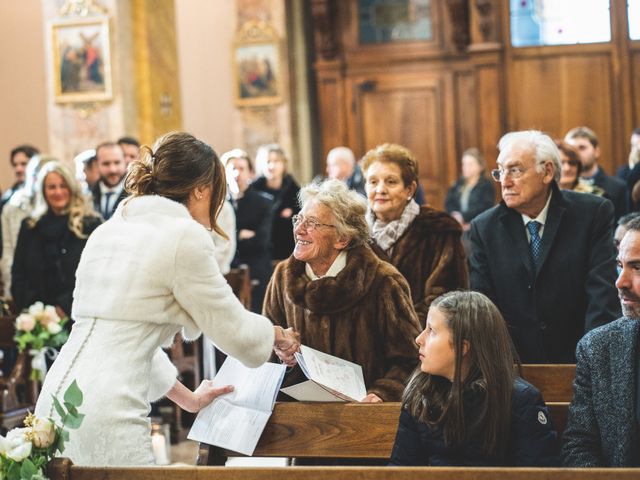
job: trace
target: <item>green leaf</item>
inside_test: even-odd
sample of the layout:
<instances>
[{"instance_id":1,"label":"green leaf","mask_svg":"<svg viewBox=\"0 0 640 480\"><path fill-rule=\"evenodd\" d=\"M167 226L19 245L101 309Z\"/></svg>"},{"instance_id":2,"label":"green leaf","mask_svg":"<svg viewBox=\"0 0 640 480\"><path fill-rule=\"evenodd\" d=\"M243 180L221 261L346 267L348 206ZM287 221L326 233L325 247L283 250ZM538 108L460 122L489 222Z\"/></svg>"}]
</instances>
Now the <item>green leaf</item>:
<instances>
[{"instance_id":1,"label":"green leaf","mask_svg":"<svg viewBox=\"0 0 640 480\"><path fill-rule=\"evenodd\" d=\"M75 379L67 389L64 395L64 401L69 403L75 406L75 407L79 407L83 402L83 396L82 392L78 386Z\"/></svg>"},{"instance_id":2,"label":"green leaf","mask_svg":"<svg viewBox=\"0 0 640 480\"><path fill-rule=\"evenodd\" d=\"M39 471L29 458L25 458L22 463L22 466L20 470L20 475L22 479L29 480Z\"/></svg>"},{"instance_id":3,"label":"green leaf","mask_svg":"<svg viewBox=\"0 0 640 480\"><path fill-rule=\"evenodd\" d=\"M12 462L8 469L7 474L7 479L10 480L20 480L21 476L20 471L20 464L16 462Z\"/></svg>"},{"instance_id":4,"label":"green leaf","mask_svg":"<svg viewBox=\"0 0 640 480\"><path fill-rule=\"evenodd\" d=\"M77 415L68 415L66 419L65 418L64 426L72 429L76 429L80 427L85 416L86 415L78 413Z\"/></svg>"},{"instance_id":5,"label":"green leaf","mask_svg":"<svg viewBox=\"0 0 640 480\"><path fill-rule=\"evenodd\" d=\"M69 431L63 429L62 432L61 436L63 437L65 441L69 441L70 436Z\"/></svg>"},{"instance_id":6,"label":"green leaf","mask_svg":"<svg viewBox=\"0 0 640 480\"><path fill-rule=\"evenodd\" d=\"M67 413L62 406L56 397L52 395L54 407L59 416L63 419L66 417Z\"/></svg>"},{"instance_id":7,"label":"green leaf","mask_svg":"<svg viewBox=\"0 0 640 480\"><path fill-rule=\"evenodd\" d=\"M68 414L72 416L76 416L78 415L78 411L76 407L71 404L67 402L64 402L64 406L67 408L68 412Z\"/></svg>"},{"instance_id":8,"label":"green leaf","mask_svg":"<svg viewBox=\"0 0 640 480\"><path fill-rule=\"evenodd\" d=\"M64 445L65 440L64 435L59 435L57 440L56 449L61 453L63 453L65 448L65 443ZM62 430L62 433L64 433L67 431Z\"/></svg>"}]
</instances>

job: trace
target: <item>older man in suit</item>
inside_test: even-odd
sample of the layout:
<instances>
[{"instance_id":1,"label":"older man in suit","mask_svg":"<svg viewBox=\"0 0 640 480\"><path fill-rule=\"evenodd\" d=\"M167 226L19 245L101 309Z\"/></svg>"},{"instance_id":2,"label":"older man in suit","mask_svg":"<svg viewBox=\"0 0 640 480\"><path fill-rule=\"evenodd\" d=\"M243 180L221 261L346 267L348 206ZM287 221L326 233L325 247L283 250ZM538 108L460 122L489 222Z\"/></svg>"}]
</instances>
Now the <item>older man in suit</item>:
<instances>
[{"instance_id":1,"label":"older man in suit","mask_svg":"<svg viewBox=\"0 0 640 480\"><path fill-rule=\"evenodd\" d=\"M590 332L579 342L576 354L577 362L573 401L570 406L568 424L563 439L563 449L564 465L572 467L640 467L640 439L639 434L640 410L640 219L635 219L628 223L628 230L621 242L618 261L621 272L616 283L624 317Z\"/></svg>"},{"instance_id":2,"label":"older man in suit","mask_svg":"<svg viewBox=\"0 0 640 480\"><path fill-rule=\"evenodd\" d=\"M586 194L560 190L557 185L560 172L559 153L552 139L539 131L510 132L499 141L498 169L492 171L492 177L501 183L503 202L475 218L470 229L471 253L470 260L472 289L485 293L495 302L505 318L521 360L526 363L573 363L576 344L585 332L619 317L619 307L614 286L615 272L613 237L614 208L609 200Z\"/></svg>"}]
</instances>

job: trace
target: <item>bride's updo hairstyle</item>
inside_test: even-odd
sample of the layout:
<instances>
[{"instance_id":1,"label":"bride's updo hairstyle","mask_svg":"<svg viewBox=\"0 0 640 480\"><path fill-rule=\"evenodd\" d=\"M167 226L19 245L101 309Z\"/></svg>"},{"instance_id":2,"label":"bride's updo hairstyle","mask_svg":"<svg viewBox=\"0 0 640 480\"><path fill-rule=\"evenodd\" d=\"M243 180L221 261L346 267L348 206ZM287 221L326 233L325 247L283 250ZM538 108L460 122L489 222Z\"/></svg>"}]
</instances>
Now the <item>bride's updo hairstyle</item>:
<instances>
[{"instance_id":1,"label":"bride's updo hairstyle","mask_svg":"<svg viewBox=\"0 0 640 480\"><path fill-rule=\"evenodd\" d=\"M210 220L213 231L227 239L225 234L215 221L226 197L226 179L223 166L215 152L209 145L184 132L171 132L157 139L152 148L146 145L141 147L139 159L130 164L125 181L125 190L133 196L156 195L165 197L187 206L190 194L197 187L212 187L210 211Z\"/></svg>"}]
</instances>

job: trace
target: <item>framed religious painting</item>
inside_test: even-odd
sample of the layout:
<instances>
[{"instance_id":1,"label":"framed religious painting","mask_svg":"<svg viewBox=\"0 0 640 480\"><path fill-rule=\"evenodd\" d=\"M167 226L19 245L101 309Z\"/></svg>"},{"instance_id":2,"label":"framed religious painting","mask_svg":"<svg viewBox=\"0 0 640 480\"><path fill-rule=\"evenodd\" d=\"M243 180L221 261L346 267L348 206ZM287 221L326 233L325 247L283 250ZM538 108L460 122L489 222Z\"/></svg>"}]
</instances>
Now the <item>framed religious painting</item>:
<instances>
[{"instance_id":1,"label":"framed religious painting","mask_svg":"<svg viewBox=\"0 0 640 480\"><path fill-rule=\"evenodd\" d=\"M54 95L56 103L80 103L112 100L112 92L109 19L105 16L96 16L61 20L51 22L54 90Z\"/></svg>"},{"instance_id":2,"label":"framed religious painting","mask_svg":"<svg viewBox=\"0 0 640 480\"><path fill-rule=\"evenodd\" d=\"M233 46L232 57L235 88L235 103L239 106L260 106L280 103L282 99L282 88L283 63L281 57L280 39L273 27L263 22L250 21L244 24L237 35Z\"/></svg>"}]
</instances>

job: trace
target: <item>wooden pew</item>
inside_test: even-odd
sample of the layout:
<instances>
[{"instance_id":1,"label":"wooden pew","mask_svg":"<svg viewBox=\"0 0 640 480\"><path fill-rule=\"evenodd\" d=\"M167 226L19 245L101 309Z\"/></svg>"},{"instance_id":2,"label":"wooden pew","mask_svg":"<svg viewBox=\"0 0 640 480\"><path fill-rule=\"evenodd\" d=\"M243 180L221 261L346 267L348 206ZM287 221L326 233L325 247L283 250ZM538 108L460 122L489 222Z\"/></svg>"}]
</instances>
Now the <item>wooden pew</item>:
<instances>
[{"instance_id":1,"label":"wooden pew","mask_svg":"<svg viewBox=\"0 0 640 480\"><path fill-rule=\"evenodd\" d=\"M427 478L431 480L629 480L638 478L638 469L586 469L538 468L471 468L449 467L275 467L268 468L224 467L145 467L123 468L109 467L103 468L74 466L68 459L55 459L49 467L47 473L50 480L150 480L155 479L196 480L271 480L275 479L298 480L384 480L391 478L398 480L413 480L417 478Z\"/></svg>"},{"instance_id":2,"label":"wooden pew","mask_svg":"<svg viewBox=\"0 0 640 480\"><path fill-rule=\"evenodd\" d=\"M249 267L244 264L236 268L231 269L225 276L226 281L231 287L234 293L246 309L251 310L251 289L252 291Z\"/></svg>"},{"instance_id":3,"label":"wooden pew","mask_svg":"<svg viewBox=\"0 0 640 480\"><path fill-rule=\"evenodd\" d=\"M522 375L524 379L538 388L542 394L545 402L570 402L572 398L573 392L572 388L575 375L575 364L560 364L556 365L534 364L526 364L522 366Z\"/></svg>"},{"instance_id":4,"label":"wooden pew","mask_svg":"<svg viewBox=\"0 0 640 480\"><path fill-rule=\"evenodd\" d=\"M31 358L25 352L18 354L9 376L0 378L0 434L4 435L9 430L16 427L22 427L24 419L29 410L33 411L37 397L38 387L37 383L29 379L31 370L30 365ZM15 343L13 339L15 333L15 315L3 310L0 320L0 348L15 348Z\"/></svg>"},{"instance_id":5,"label":"wooden pew","mask_svg":"<svg viewBox=\"0 0 640 480\"><path fill-rule=\"evenodd\" d=\"M392 402L378 404L334 403L278 402L254 452L254 456L264 457L333 458L389 459L397 429L401 404ZM240 454L206 444L200 443L197 465L224 465L228 456L241 456ZM568 402L555 402L548 404L557 431L562 432L566 424Z\"/></svg>"}]
</instances>

